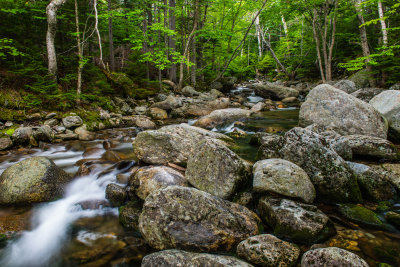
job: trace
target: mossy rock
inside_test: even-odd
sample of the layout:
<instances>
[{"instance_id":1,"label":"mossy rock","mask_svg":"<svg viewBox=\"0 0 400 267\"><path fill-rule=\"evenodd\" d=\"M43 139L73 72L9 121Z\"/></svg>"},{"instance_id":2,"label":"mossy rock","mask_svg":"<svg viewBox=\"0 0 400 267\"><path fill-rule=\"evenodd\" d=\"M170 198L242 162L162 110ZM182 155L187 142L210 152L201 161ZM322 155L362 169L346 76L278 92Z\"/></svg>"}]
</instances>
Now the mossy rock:
<instances>
[{"instance_id":1,"label":"mossy rock","mask_svg":"<svg viewBox=\"0 0 400 267\"><path fill-rule=\"evenodd\" d=\"M386 229L385 225L384 224L377 215L372 211L362 206L350 204L343 204L339 206L339 210L342 215L349 220L361 225L369 227L377 228Z\"/></svg>"}]
</instances>

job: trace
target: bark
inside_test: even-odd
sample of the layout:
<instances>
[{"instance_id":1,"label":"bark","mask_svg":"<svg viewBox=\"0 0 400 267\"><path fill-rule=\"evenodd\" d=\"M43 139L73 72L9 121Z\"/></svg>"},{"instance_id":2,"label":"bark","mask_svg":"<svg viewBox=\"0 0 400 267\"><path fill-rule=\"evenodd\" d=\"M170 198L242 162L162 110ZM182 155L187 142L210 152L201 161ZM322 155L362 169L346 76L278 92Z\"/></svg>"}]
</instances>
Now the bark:
<instances>
[{"instance_id":1,"label":"bark","mask_svg":"<svg viewBox=\"0 0 400 267\"><path fill-rule=\"evenodd\" d=\"M81 90L82 84L82 79L83 59L83 48L81 44L80 31L79 22L79 18L78 5L77 0L75 0L75 19L76 27L77 39L78 57L79 63L78 61L77 80L77 103L80 103Z\"/></svg>"},{"instance_id":2,"label":"bark","mask_svg":"<svg viewBox=\"0 0 400 267\"><path fill-rule=\"evenodd\" d=\"M259 15L256 19L255 24L256 28L256 32L258 44L258 52L259 50L258 56L260 60L262 57L262 47L261 28L260 26Z\"/></svg>"},{"instance_id":3,"label":"bark","mask_svg":"<svg viewBox=\"0 0 400 267\"><path fill-rule=\"evenodd\" d=\"M55 39L57 27L57 10L63 6L67 0L52 0L48 5L46 9L47 20L48 26L46 37L46 41L48 61L48 71L50 75L56 82L57 78L57 60L54 41Z\"/></svg>"},{"instance_id":4,"label":"bark","mask_svg":"<svg viewBox=\"0 0 400 267\"><path fill-rule=\"evenodd\" d=\"M382 32L383 42L383 46L386 47L388 46L388 37L386 23L384 19L384 11L383 7L382 2L381 0L378 0L378 9L380 20Z\"/></svg>"},{"instance_id":5,"label":"bark","mask_svg":"<svg viewBox=\"0 0 400 267\"><path fill-rule=\"evenodd\" d=\"M93 6L94 4L95 18L95 29L98 39L98 44L100 52L99 59L99 63L102 68L106 68L105 67L103 59L102 45L101 40L101 36L98 27L98 17L97 4L97 0L92 0L94 1Z\"/></svg>"},{"instance_id":6,"label":"bark","mask_svg":"<svg viewBox=\"0 0 400 267\"><path fill-rule=\"evenodd\" d=\"M110 13L111 11L111 0L108 0L108 7L109 17L108 21L109 35L109 43L110 69L112 72L115 71L115 64L114 51L113 32L113 26L112 17Z\"/></svg>"},{"instance_id":7,"label":"bark","mask_svg":"<svg viewBox=\"0 0 400 267\"><path fill-rule=\"evenodd\" d=\"M320 39L318 35L317 24L317 17L318 17L316 9L314 9L313 12L312 22L313 34L314 39L316 43L317 56L318 60L319 67L321 75L321 78L323 82L324 84L326 81L324 73L324 69L323 69L321 53L320 48Z\"/></svg>"},{"instance_id":8,"label":"bark","mask_svg":"<svg viewBox=\"0 0 400 267\"><path fill-rule=\"evenodd\" d=\"M271 46L270 42L267 40L265 38L264 34L261 35L262 39L268 51L270 52L276 63L285 74L290 78L290 76L288 72L285 67L278 58L275 53Z\"/></svg>"},{"instance_id":9,"label":"bark","mask_svg":"<svg viewBox=\"0 0 400 267\"><path fill-rule=\"evenodd\" d=\"M169 29L173 31L177 30L176 29L176 25L175 10L176 4L175 0L169 0ZM170 68L169 75L169 80L173 81L175 84L177 80L177 66L176 64L172 64ZM168 42L168 46L171 51L171 53L175 53L176 51L176 43L175 36L169 36ZM171 55L169 60L173 61L173 59Z\"/></svg>"}]
</instances>

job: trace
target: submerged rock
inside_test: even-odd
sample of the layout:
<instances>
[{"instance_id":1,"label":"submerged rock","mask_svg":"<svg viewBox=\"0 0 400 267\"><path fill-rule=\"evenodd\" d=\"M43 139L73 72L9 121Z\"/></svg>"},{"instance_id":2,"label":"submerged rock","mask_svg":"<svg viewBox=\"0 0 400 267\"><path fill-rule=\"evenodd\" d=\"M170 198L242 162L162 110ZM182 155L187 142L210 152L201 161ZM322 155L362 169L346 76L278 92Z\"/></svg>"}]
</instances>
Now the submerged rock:
<instances>
[{"instance_id":1,"label":"submerged rock","mask_svg":"<svg viewBox=\"0 0 400 267\"><path fill-rule=\"evenodd\" d=\"M159 250L171 248L175 248L199 251L228 251L236 244L250 236L258 234L258 218L256 214L244 207L215 197L208 193L192 188L172 186L162 189L154 192L147 197L139 221L140 231L147 242L153 247Z\"/></svg>"},{"instance_id":2,"label":"submerged rock","mask_svg":"<svg viewBox=\"0 0 400 267\"><path fill-rule=\"evenodd\" d=\"M300 249L295 245L288 242L283 241L272 235L266 234L262 234L264 235L253 236L241 242L237 247L237 253L240 257L244 258L250 262L258 265L271 267L280 266L293 266L296 262L300 254Z\"/></svg>"},{"instance_id":3,"label":"submerged rock","mask_svg":"<svg viewBox=\"0 0 400 267\"><path fill-rule=\"evenodd\" d=\"M242 109L238 108L229 108L227 109L215 110L208 115L201 118L195 122L194 126L210 129L227 122L235 120L242 119L246 118L250 116L252 112L249 110Z\"/></svg>"},{"instance_id":4,"label":"submerged rock","mask_svg":"<svg viewBox=\"0 0 400 267\"><path fill-rule=\"evenodd\" d=\"M376 214L372 211L364 207L356 205L348 204L341 204L339 208L340 213L347 219L356 223L359 224L369 227L385 229L385 227L383 223Z\"/></svg>"},{"instance_id":5,"label":"submerged rock","mask_svg":"<svg viewBox=\"0 0 400 267\"><path fill-rule=\"evenodd\" d=\"M356 134L373 136L386 139L387 135L387 127L385 121L375 109L369 104L346 93L327 84L323 84L314 88L308 95L305 103L300 107L299 122L299 126L307 126L314 123L331 129L342 135L349 135Z\"/></svg>"},{"instance_id":6,"label":"submerged rock","mask_svg":"<svg viewBox=\"0 0 400 267\"><path fill-rule=\"evenodd\" d=\"M285 143L280 152L283 158L294 163L303 169L307 173L316 189L317 195L322 201L339 203L352 202L356 203L361 201L361 196L356 177L345 161L332 149L323 137L307 129L296 127L289 131L285 135Z\"/></svg>"},{"instance_id":7,"label":"submerged rock","mask_svg":"<svg viewBox=\"0 0 400 267\"><path fill-rule=\"evenodd\" d=\"M148 195L152 193L152 192L171 185L183 186L187 186L189 185L184 176L179 172L174 169L168 167L162 166L149 166L147 167L143 167L137 170L129 180L129 184L139 198L145 200Z\"/></svg>"},{"instance_id":8,"label":"submerged rock","mask_svg":"<svg viewBox=\"0 0 400 267\"><path fill-rule=\"evenodd\" d=\"M329 224L331 224L327 215L326 215L315 206L301 203L285 199L281 199L269 197L264 197L260 199L258 208L263 220L270 226L272 227L275 235L291 239L291 240L303 243L314 243L322 241L335 233L334 228Z\"/></svg>"},{"instance_id":9,"label":"submerged rock","mask_svg":"<svg viewBox=\"0 0 400 267\"><path fill-rule=\"evenodd\" d=\"M307 267L334 266L363 267L369 267L369 265L361 258L357 255L346 250L335 247L330 247L326 248L320 248L312 250L307 251L303 256L301 262L301 267Z\"/></svg>"},{"instance_id":10,"label":"submerged rock","mask_svg":"<svg viewBox=\"0 0 400 267\"><path fill-rule=\"evenodd\" d=\"M164 251L156 252L148 255L144 257L141 266L144 267L177 267L175 266L184 267L233 267L231 266L240 267L250 267L253 266L243 261L232 256L219 255L203 253L197 253L189 252L181 250L166 250Z\"/></svg>"},{"instance_id":11,"label":"submerged rock","mask_svg":"<svg viewBox=\"0 0 400 267\"><path fill-rule=\"evenodd\" d=\"M251 169L248 163L246 162L228 148L225 143L219 140L207 138L198 143L193 152L190 156L187 164L186 179L195 187L201 190L224 199L228 199L232 197L239 185L249 180L251 175Z\"/></svg>"},{"instance_id":12,"label":"submerged rock","mask_svg":"<svg viewBox=\"0 0 400 267\"><path fill-rule=\"evenodd\" d=\"M253 173L254 177L253 182L253 191L262 193L269 192L276 193L287 197L298 198L307 203L312 203L316 195L314 187L305 171L295 164L282 159L267 159L255 163L253 167Z\"/></svg>"},{"instance_id":13,"label":"submerged rock","mask_svg":"<svg viewBox=\"0 0 400 267\"><path fill-rule=\"evenodd\" d=\"M207 137L231 141L232 139L224 135L205 130L201 128L190 126L186 124L181 124L179 125L172 125L163 127L157 130L140 132L133 142L133 149L137 157L142 161L149 164L158 165L166 165L170 163L186 165L189 156L193 153L197 143Z\"/></svg>"},{"instance_id":14,"label":"submerged rock","mask_svg":"<svg viewBox=\"0 0 400 267\"><path fill-rule=\"evenodd\" d=\"M60 168L55 165L53 161L44 157L33 157L17 163L7 168L0 177L0 204L4 205L25 204L55 200L54 199L63 195L63 186L73 178Z\"/></svg>"}]
</instances>

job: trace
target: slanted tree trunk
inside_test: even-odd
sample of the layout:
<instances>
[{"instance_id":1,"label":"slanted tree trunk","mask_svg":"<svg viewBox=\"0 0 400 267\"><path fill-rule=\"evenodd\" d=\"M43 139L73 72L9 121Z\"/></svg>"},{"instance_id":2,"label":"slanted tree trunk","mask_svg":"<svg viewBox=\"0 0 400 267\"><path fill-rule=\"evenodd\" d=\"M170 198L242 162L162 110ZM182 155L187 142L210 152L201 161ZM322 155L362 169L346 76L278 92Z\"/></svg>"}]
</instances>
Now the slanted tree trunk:
<instances>
[{"instance_id":1,"label":"slanted tree trunk","mask_svg":"<svg viewBox=\"0 0 400 267\"><path fill-rule=\"evenodd\" d=\"M176 29L176 24L175 9L176 5L175 0L169 0L169 29L173 31L177 30ZM168 46L171 51L170 55L170 59L172 62L172 53L176 52L176 43L175 36L169 36L168 41ZM172 64L169 71L169 78L172 82L176 83L177 79L177 66L176 64Z\"/></svg>"},{"instance_id":2,"label":"slanted tree trunk","mask_svg":"<svg viewBox=\"0 0 400 267\"><path fill-rule=\"evenodd\" d=\"M109 17L108 21L109 35L109 49L110 65L110 69L112 72L115 71L115 63L114 52L113 33L113 25L111 13L111 0L108 0L108 7Z\"/></svg>"},{"instance_id":3,"label":"slanted tree trunk","mask_svg":"<svg viewBox=\"0 0 400 267\"><path fill-rule=\"evenodd\" d=\"M98 39L99 53L100 51L99 60L100 65L104 70L105 66L104 64L103 57L102 47L101 36L98 27L98 17L97 4L97 0L93 0L94 9L95 13L95 26L94 26Z\"/></svg>"},{"instance_id":4,"label":"slanted tree trunk","mask_svg":"<svg viewBox=\"0 0 400 267\"><path fill-rule=\"evenodd\" d=\"M260 25L259 17L258 15L255 21L256 31L256 32L258 44L258 53L259 51L258 56L260 60L262 57L262 42L261 37L262 31Z\"/></svg>"},{"instance_id":5,"label":"slanted tree trunk","mask_svg":"<svg viewBox=\"0 0 400 267\"><path fill-rule=\"evenodd\" d=\"M48 61L48 72L51 77L57 82L57 60L54 41L55 40L57 25L57 10L63 6L67 0L52 0L47 6L46 11L48 27L46 37L46 41Z\"/></svg>"},{"instance_id":6,"label":"slanted tree trunk","mask_svg":"<svg viewBox=\"0 0 400 267\"><path fill-rule=\"evenodd\" d=\"M79 19L78 5L77 0L75 0L75 16L76 30L77 40L78 56L78 60L77 81L77 89L76 94L77 92L77 98L76 100L79 105L80 102L81 92L82 82L82 78L83 60L83 48L81 42L80 34Z\"/></svg>"},{"instance_id":7,"label":"slanted tree trunk","mask_svg":"<svg viewBox=\"0 0 400 267\"><path fill-rule=\"evenodd\" d=\"M355 8L357 12L357 16L359 21L360 27L359 26L360 31L360 35L361 45L363 53L363 55L366 59L365 62L367 65L366 64L366 68L369 73L369 79L370 85L374 87L376 83L372 76L372 66L368 63L371 61L370 56L370 52L368 42L367 34L365 24L364 26L365 22L362 12L363 10L361 5L362 5L363 0L355 0Z\"/></svg>"}]
</instances>

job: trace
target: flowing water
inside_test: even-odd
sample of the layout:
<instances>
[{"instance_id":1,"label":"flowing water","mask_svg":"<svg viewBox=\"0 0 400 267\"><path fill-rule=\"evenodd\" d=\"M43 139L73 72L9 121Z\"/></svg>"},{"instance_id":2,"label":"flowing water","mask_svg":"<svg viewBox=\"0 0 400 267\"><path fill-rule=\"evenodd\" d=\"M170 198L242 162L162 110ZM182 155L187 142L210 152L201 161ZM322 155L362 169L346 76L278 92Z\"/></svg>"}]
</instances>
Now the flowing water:
<instances>
[{"instance_id":1,"label":"flowing water","mask_svg":"<svg viewBox=\"0 0 400 267\"><path fill-rule=\"evenodd\" d=\"M8 267L85 266L140 266L140 258L150 251L140 238L140 233L125 230L118 221L118 209L109 207L105 198L105 188L110 183L118 183L117 175L129 176L131 168L135 166L131 143L137 129L129 129L108 131L103 134L98 134L99 140L88 142L78 141L47 145L42 148L15 150L0 157L0 173L17 162L33 156L46 156L69 173L75 174L79 167L77 162L93 161L88 175L75 178L67 187L63 198L52 202L35 205L31 207L0 208L0 230L11 236L11 240L0 250L0 266ZM355 225L341 223L337 225L338 234L325 243L330 246L336 246L348 249L363 256L374 267L379 262L389 262L394 266L400 266L399 256L400 252L400 234L362 228ZM249 144L252 134L259 132L282 134L297 125L299 110L293 106L254 114L249 118L219 126L213 130L229 135L235 140L236 144L232 149L245 159L254 162L258 148ZM244 94L252 104L263 100L246 87L240 87L231 93ZM118 154L123 161L112 163L99 160L109 146L113 152ZM336 208L320 206L322 210L328 214ZM300 246L304 252L309 246ZM104 140L108 140L108 146L103 145ZM196 120L189 120L188 124L193 124Z\"/></svg>"}]
</instances>

